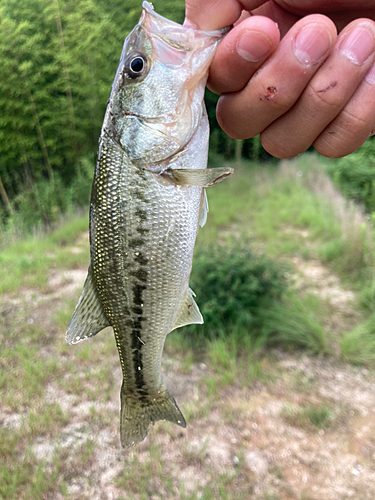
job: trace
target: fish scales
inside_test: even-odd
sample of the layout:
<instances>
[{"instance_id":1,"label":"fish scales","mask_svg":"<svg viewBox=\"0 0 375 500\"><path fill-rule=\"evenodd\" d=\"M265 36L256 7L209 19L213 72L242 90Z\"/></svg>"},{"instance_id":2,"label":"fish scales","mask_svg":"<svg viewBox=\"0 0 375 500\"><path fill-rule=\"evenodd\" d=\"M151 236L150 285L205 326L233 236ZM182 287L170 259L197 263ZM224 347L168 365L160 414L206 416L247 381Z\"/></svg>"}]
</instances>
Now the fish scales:
<instances>
[{"instance_id":1,"label":"fish scales","mask_svg":"<svg viewBox=\"0 0 375 500\"><path fill-rule=\"evenodd\" d=\"M157 15L148 3L144 1L142 19L126 40L103 124L90 204L90 266L84 288L69 325L66 338L68 343L75 343L93 336L107 326L112 325L122 369L120 433L123 446L133 445L144 438L151 424L162 418L185 427L185 420L163 380L161 369L161 358L166 335L180 325L204 322L188 285L199 220L203 224L207 210L204 188L218 182L232 173L231 168L206 169L209 133L207 116L203 104L204 87L209 63L224 32L200 32L180 26Z\"/></svg>"}]
</instances>

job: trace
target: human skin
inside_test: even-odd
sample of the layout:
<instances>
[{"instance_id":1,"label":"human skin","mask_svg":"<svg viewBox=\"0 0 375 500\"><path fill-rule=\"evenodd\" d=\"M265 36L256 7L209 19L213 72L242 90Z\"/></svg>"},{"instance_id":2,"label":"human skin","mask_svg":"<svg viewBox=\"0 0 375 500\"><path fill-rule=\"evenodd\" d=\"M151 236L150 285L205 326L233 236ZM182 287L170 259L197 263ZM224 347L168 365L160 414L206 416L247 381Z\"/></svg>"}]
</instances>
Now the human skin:
<instances>
[{"instance_id":1,"label":"human skin","mask_svg":"<svg viewBox=\"0 0 375 500\"><path fill-rule=\"evenodd\" d=\"M221 95L217 109L218 122L226 133L236 139L250 138L260 134L262 145L271 154L279 158L289 158L301 153L313 145L318 152L327 157L342 157L356 150L375 130L375 6L373 0L330 0L272 0L267 2L260 0L186 0L186 22L202 29L217 29L234 24L233 28L220 45L210 69L208 85L211 90Z\"/></svg>"}]
</instances>

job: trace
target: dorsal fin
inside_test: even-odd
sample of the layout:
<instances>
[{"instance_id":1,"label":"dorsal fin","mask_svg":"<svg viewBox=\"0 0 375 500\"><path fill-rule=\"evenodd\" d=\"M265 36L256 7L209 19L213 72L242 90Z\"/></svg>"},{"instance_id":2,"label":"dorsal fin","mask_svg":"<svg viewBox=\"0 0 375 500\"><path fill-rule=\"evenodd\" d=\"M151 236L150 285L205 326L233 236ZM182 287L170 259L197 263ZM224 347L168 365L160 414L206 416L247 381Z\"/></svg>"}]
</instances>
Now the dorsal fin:
<instances>
[{"instance_id":1,"label":"dorsal fin","mask_svg":"<svg viewBox=\"0 0 375 500\"><path fill-rule=\"evenodd\" d=\"M83 289L69 324L66 334L66 342L69 344L74 344L87 339L95 335L105 327L110 326L108 321L104 314L92 281L91 268L89 268L87 277Z\"/></svg>"}]
</instances>

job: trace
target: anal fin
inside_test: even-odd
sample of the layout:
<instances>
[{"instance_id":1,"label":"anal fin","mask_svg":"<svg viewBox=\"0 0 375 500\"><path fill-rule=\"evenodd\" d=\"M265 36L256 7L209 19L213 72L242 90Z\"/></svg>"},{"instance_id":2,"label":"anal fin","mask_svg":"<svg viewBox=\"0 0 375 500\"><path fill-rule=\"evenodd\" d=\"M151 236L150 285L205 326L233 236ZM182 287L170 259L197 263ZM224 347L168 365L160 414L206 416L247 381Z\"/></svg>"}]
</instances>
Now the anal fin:
<instances>
[{"instance_id":1,"label":"anal fin","mask_svg":"<svg viewBox=\"0 0 375 500\"><path fill-rule=\"evenodd\" d=\"M80 342L95 335L104 328L110 325L104 314L92 281L91 268L89 268L88 273L83 290L74 311L66 333L66 343L73 344Z\"/></svg>"},{"instance_id":2,"label":"anal fin","mask_svg":"<svg viewBox=\"0 0 375 500\"><path fill-rule=\"evenodd\" d=\"M203 324L203 318L199 310L198 306L193 298L194 292L189 288L182 305L178 316L176 321L171 331L177 328L190 324Z\"/></svg>"}]
</instances>

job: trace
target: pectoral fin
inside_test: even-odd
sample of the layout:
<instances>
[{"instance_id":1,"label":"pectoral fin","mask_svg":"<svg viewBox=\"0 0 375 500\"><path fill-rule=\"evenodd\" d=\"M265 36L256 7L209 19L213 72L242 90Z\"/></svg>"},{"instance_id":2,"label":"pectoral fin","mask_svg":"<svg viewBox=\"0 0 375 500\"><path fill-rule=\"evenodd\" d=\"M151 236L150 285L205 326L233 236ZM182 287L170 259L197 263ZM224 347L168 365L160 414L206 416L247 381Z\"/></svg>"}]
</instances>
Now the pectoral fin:
<instances>
[{"instance_id":1,"label":"pectoral fin","mask_svg":"<svg viewBox=\"0 0 375 500\"><path fill-rule=\"evenodd\" d=\"M169 169L164 172L163 175L167 175L176 185L186 185L200 187L209 187L214 185L231 175L235 171L231 168L227 167L218 167L220 168L197 169Z\"/></svg>"},{"instance_id":2,"label":"pectoral fin","mask_svg":"<svg viewBox=\"0 0 375 500\"><path fill-rule=\"evenodd\" d=\"M109 324L104 314L92 281L91 272L90 267L88 273L83 290L69 324L66 334L66 343L70 344L74 344L87 339L95 335Z\"/></svg>"},{"instance_id":3,"label":"pectoral fin","mask_svg":"<svg viewBox=\"0 0 375 500\"><path fill-rule=\"evenodd\" d=\"M193 297L194 293L189 287L183 303L176 321L172 329L173 330L180 327L190 324L203 324L203 318L195 301Z\"/></svg>"}]
</instances>

